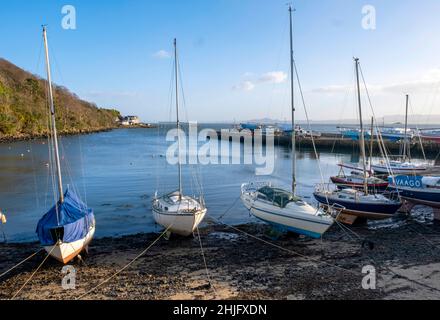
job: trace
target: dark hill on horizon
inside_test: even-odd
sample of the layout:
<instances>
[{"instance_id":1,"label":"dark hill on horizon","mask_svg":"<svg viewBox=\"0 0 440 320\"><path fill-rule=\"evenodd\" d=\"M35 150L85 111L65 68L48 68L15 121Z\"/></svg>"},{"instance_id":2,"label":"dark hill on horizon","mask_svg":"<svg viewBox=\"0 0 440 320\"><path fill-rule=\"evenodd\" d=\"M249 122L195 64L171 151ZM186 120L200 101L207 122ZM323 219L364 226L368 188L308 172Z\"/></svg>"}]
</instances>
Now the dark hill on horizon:
<instances>
[{"instance_id":1,"label":"dark hill on horizon","mask_svg":"<svg viewBox=\"0 0 440 320\"><path fill-rule=\"evenodd\" d=\"M24 70L4 59L0 58L0 139L11 138L26 138L47 135L48 131L48 121L49 111L46 92L47 82L43 79ZM82 100L66 88L54 84L54 99L57 121L57 129L62 134L69 134L98 131L110 129L116 126L115 119L120 115L119 111L99 108L95 104Z\"/></svg>"}]
</instances>

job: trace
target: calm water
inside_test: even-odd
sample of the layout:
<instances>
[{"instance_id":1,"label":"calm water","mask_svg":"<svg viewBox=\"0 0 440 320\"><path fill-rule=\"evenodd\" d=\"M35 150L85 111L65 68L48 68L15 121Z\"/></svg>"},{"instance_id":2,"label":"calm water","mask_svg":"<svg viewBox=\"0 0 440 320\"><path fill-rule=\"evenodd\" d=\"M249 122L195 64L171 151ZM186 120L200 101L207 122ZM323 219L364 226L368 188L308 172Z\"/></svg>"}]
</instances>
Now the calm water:
<instances>
[{"instance_id":1,"label":"calm water","mask_svg":"<svg viewBox=\"0 0 440 320\"><path fill-rule=\"evenodd\" d=\"M64 184L76 189L82 198L94 209L97 222L96 237L121 235L159 230L152 218L150 201L156 190L160 192L173 191L177 188L177 167L167 164L164 154L170 143L165 141L165 129L122 129L103 133L81 136L61 137L61 143ZM29 241L36 240L35 228L39 218L55 203L52 181L48 164L47 140L4 144L0 144L0 208L7 214L8 222L3 228L9 241ZM269 177L256 177L254 165L213 165L192 167L184 166L184 190L186 194L197 194L193 181L194 171L198 170L208 208L208 215L219 216L239 197L241 183L245 182L269 179L287 187L290 183L291 161L289 148L276 147L275 172ZM317 162L312 151L300 151L297 156L298 184L298 193L314 203L312 196L314 185L321 182ZM341 161L348 162L359 162L359 155L320 153L320 162L326 181L330 175L339 172L335 164ZM226 223L240 223L253 220L239 200L235 207L223 218Z\"/></svg>"}]
</instances>

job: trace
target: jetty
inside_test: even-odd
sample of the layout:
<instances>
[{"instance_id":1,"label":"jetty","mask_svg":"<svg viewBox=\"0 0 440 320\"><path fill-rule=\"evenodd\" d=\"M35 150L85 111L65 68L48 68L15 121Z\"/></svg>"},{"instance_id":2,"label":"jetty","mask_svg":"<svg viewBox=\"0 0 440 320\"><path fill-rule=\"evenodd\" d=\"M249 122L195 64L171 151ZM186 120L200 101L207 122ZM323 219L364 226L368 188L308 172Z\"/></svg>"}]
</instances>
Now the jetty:
<instances>
[{"instance_id":1,"label":"jetty","mask_svg":"<svg viewBox=\"0 0 440 320\"><path fill-rule=\"evenodd\" d=\"M296 135L296 148L306 150L313 149L313 140L318 151L343 152L359 153L359 142L348 137L344 137L341 133L322 133L319 135L315 135L313 139L309 136ZM411 148L410 151L412 155L422 157L424 153L427 158L440 160L440 146L439 142L423 140L421 145L415 138L410 144ZM400 154L403 147L403 142L397 141L384 140L384 144L389 155L396 155ZM276 146L291 147L291 135L283 133L275 133L273 137ZM253 136L249 131L246 133L241 131L225 129L229 130L230 140L239 135L242 143L246 136ZM380 154L380 150L378 144L374 142L373 149L373 154ZM217 135L219 136L225 135L225 131L217 131ZM263 142L264 144L266 140L266 135L263 131ZM378 137L374 137L374 141L378 141Z\"/></svg>"}]
</instances>

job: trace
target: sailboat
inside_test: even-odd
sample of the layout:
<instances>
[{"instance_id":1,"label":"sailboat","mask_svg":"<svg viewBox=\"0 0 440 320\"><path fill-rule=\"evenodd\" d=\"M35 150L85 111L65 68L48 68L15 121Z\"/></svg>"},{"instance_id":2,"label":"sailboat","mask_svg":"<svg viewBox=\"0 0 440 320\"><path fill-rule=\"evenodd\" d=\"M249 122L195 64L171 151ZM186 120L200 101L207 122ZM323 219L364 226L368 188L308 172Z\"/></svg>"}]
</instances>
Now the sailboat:
<instances>
[{"instance_id":1,"label":"sailboat","mask_svg":"<svg viewBox=\"0 0 440 320\"><path fill-rule=\"evenodd\" d=\"M400 139L403 139L403 151L399 160L392 160L387 163L383 160L377 164L373 164L371 167L374 172L378 174L388 174L389 171L396 174L418 174L423 173L429 170L430 166L428 163L415 163L411 162L410 151L410 142L413 136L410 129L408 129L408 116L409 96L407 93L406 96L405 126L401 131ZM381 135L382 137L386 136L387 132L382 130Z\"/></svg>"},{"instance_id":2,"label":"sailboat","mask_svg":"<svg viewBox=\"0 0 440 320\"><path fill-rule=\"evenodd\" d=\"M176 122L178 146L178 190L161 196L157 196L157 191L152 203L153 217L157 223L166 229L168 234L172 233L184 236L188 236L193 233L206 215L207 209L202 198L196 199L189 196L184 196L182 188L182 169L180 157L180 134L179 107L178 84L178 68L177 45L177 40L174 38L175 74L176 104Z\"/></svg>"},{"instance_id":3,"label":"sailboat","mask_svg":"<svg viewBox=\"0 0 440 320\"><path fill-rule=\"evenodd\" d=\"M45 48L46 65L50 114L50 118L51 140L52 148L49 147L51 152L51 156L54 160L56 168L56 178L58 189L58 202L39 220L36 231L41 244L49 255L61 262L65 264L75 258L84 250L88 250L88 245L92 239L95 232L95 220L93 212L79 197L73 190L67 190L63 193L63 182L62 177L56 125L56 121L51 74L47 36L47 31L45 26L43 26L43 36Z\"/></svg>"},{"instance_id":4,"label":"sailboat","mask_svg":"<svg viewBox=\"0 0 440 320\"><path fill-rule=\"evenodd\" d=\"M353 217L358 217L370 219L385 219L395 214L402 204L400 200L394 200L386 197L382 194L372 193L369 192L367 175L364 132L362 117L362 112L360 91L359 78L359 59L354 57L357 83L358 102L360 125L360 149L362 157L363 187L363 191L351 188L340 190L330 190L325 186L318 185L314 193L314 197L323 207L332 206L338 206L342 208L342 217L351 216L351 222L355 222ZM350 222L350 219L345 220Z\"/></svg>"},{"instance_id":5,"label":"sailboat","mask_svg":"<svg viewBox=\"0 0 440 320\"><path fill-rule=\"evenodd\" d=\"M256 183L246 183L241 186L241 199L246 208L257 218L274 226L283 231L289 231L319 239L330 227L334 222L333 218L321 209L315 208L296 195L296 169L295 130L292 130L292 190L290 191L275 187L270 182ZM290 29L290 55L291 77L291 96L292 128L295 128L294 113L295 109L294 102L294 66L292 32L292 9L289 5Z\"/></svg>"},{"instance_id":6,"label":"sailboat","mask_svg":"<svg viewBox=\"0 0 440 320\"><path fill-rule=\"evenodd\" d=\"M440 130L439 128L431 129L433 128L429 129L419 129L419 134L420 136L423 140L432 142L436 143L440 143Z\"/></svg>"},{"instance_id":7,"label":"sailboat","mask_svg":"<svg viewBox=\"0 0 440 320\"><path fill-rule=\"evenodd\" d=\"M372 164L372 157L374 141L374 121L373 117L371 121L370 140L370 144L369 169L364 175L363 168L362 168L348 164L342 163L338 164L340 168L338 175L330 177L330 180L340 189L350 188L363 190L365 181L366 178L367 189L373 192L381 192L385 191L388 186L388 182L373 175ZM346 174L344 169L349 169L351 170L350 174Z\"/></svg>"},{"instance_id":8,"label":"sailboat","mask_svg":"<svg viewBox=\"0 0 440 320\"><path fill-rule=\"evenodd\" d=\"M338 175L330 177L330 180L340 189L351 188L360 190L364 188L364 180L366 179L367 187L370 191L375 192L382 192L386 190L388 186L388 182L373 175L368 171L366 177L360 168L342 163L337 165L341 168ZM349 174L345 174L344 168L351 170Z\"/></svg>"},{"instance_id":9,"label":"sailboat","mask_svg":"<svg viewBox=\"0 0 440 320\"><path fill-rule=\"evenodd\" d=\"M424 176L402 175L398 175L393 177L389 176L390 187L397 189L402 199L406 200L413 204L419 204L428 206L435 208L440 209L440 176Z\"/></svg>"}]
</instances>

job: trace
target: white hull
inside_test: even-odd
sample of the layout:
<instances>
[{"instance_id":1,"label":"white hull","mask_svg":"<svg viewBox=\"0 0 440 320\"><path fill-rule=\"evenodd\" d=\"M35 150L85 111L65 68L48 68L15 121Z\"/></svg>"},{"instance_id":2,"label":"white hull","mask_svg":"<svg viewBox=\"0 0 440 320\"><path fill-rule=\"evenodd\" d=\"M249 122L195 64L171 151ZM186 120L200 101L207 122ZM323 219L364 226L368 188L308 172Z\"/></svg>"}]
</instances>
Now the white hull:
<instances>
[{"instance_id":1,"label":"white hull","mask_svg":"<svg viewBox=\"0 0 440 320\"><path fill-rule=\"evenodd\" d=\"M45 246L44 248L52 257L61 262L65 264L69 262L81 253L85 249L86 249L88 245L91 241L94 235L95 231L95 225L90 227L89 231L84 238L70 243L58 243L52 246Z\"/></svg>"},{"instance_id":2,"label":"white hull","mask_svg":"<svg viewBox=\"0 0 440 320\"><path fill-rule=\"evenodd\" d=\"M282 208L265 201L258 200L256 192L249 191L245 190L247 185L243 185L241 197L243 203L252 214L259 219L284 229L297 233L313 237L314 238L320 238L330 227L334 222L333 218L319 210L302 201L295 203L291 203L284 208Z\"/></svg>"},{"instance_id":3,"label":"white hull","mask_svg":"<svg viewBox=\"0 0 440 320\"><path fill-rule=\"evenodd\" d=\"M390 168L394 174L407 174L422 173L427 171L428 170L428 166L422 165L401 165L403 166L396 164L398 165L391 165ZM383 174L388 174L389 172L388 167L385 165L373 165L371 166L372 170L376 173Z\"/></svg>"},{"instance_id":4,"label":"white hull","mask_svg":"<svg viewBox=\"0 0 440 320\"><path fill-rule=\"evenodd\" d=\"M176 234L184 236L189 236L195 231L206 215L207 209L196 200L187 196L183 196L179 197L179 193L176 192L153 200L152 210L154 219L156 223L162 226L170 232Z\"/></svg>"},{"instance_id":5,"label":"white hull","mask_svg":"<svg viewBox=\"0 0 440 320\"><path fill-rule=\"evenodd\" d=\"M157 223L167 229L171 232L183 236L187 236L191 235L202 221L207 211L207 209L200 210L193 214L184 214L180 213L174 214L164 213L153 209L153 216L156 222Z\"/></svg>"}]
</instances>

